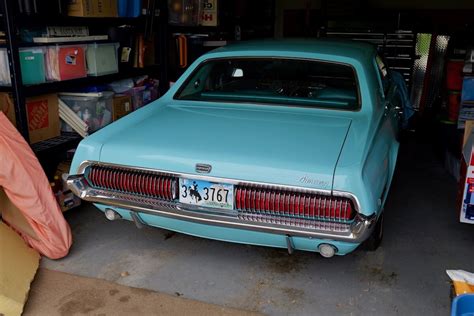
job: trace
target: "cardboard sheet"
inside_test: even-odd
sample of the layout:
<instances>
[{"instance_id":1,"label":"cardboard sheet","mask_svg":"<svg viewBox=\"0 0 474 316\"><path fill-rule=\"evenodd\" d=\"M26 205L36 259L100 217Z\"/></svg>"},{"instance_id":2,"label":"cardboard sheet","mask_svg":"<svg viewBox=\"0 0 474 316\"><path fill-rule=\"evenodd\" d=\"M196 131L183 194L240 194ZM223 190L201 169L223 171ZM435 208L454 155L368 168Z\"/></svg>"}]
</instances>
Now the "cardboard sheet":
<instances>
[{"instance_id":1,"label":"cardboard sheet","mask_svg":"<svg viewBox=\"0 0 474 316\"><path fill-rule=\"evenodd\" d=\"M10 93L0 93L0 111L4 113L12 124L16 127L16 118L13 101Z\"/></svg>"},{"instance_id":2,"label":"cardboard sheet","mask_svg":"<svg viewBox=\"0 0 474 316\"><path fill-rule=\"evenodd\" d=\"M2 219L15 229L28 236L37 240L39 239L37 235L27 221L20 210L10 201L6 195L4 190L0 186L0 215Z\"/></svg>"},{"instance_id":3,"label":"cardboard sheet","mask_svg":"<svg viewBox=\"0 0 474 316\"><path fill-rule=\"evenodd\" d=\"M40 256L36 251L28 247L22 238L3 222L0 222L0 310L0 314L7 316L14 316L21 315L25 303L27 299L30 286L38 268Z\"/></svg>"},{"instance_id":4,"label":"cardboard sheet","mask_svg":"<svg viewBox=\"0 0 474 316\"><path fill-rule=\"evenodd\" d=\"M24 316L36 316L40 315L55 316L73 315L77 316L84 315L110 315L119 316L142 315L182 315L205 316L259 316L259 313L231 308L197 301L186 298L148 290L130 287L103 280L88 278L40 268L37 276L32 285L32 291L25 308Z\"/></svg>"}]
</instances>

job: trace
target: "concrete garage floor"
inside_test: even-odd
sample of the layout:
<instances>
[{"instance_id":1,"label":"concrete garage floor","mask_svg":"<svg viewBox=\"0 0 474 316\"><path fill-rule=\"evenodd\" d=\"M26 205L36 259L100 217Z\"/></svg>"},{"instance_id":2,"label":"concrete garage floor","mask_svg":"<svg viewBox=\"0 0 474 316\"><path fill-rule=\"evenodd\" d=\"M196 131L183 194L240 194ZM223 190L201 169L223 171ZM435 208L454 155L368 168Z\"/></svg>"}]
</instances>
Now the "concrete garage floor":
<instances>
[{"instance_id":1,"label":"concrete garage floor","mask_svg":"<svg viewBox=\"0 0 474 316\"><path fill-rule=\"evenodd\" d=\"M462 269L474 271L474 226L457 223L458 211L455 207L456 183L435 159L430 147L408 143L402 145L395 178L386 207L385 236L381 247L375 252L356 251L350 255L325 259L315 253L297 252L290 256L284 250L227 243L197 238L153 228L136 229L133 223L125 221L108 222L100 212L90 205L71 211L66 216L73 229L74 245L68 258L55 261L44 259L41 264L45 268L112 281L120 284L155 290L206 302L276 315L298 314L309 315L448 315L450 307L450 284L445 269Z\"/></svg>"}]
</instances>

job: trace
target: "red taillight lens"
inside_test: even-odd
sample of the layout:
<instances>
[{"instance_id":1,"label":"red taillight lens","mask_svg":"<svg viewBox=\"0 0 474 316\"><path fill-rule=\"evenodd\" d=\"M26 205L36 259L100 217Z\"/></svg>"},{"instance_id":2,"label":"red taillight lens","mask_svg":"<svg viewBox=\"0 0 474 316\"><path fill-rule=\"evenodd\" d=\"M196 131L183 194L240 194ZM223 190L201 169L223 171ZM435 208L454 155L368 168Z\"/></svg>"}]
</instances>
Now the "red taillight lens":
<instances>
[{"instance_id":1,"label":"red taillight lens","mask_svg":"<svg viewBox=\"0 0 474 316\"><path fill-rule=\"evenodd\" d=\"M250 187L238 186L236 189L236 201L235 208L240 211L248 213L258 213L318 220L349 221L353 219L355 215L351 199L343 197L327 196L311 193L293 192L278 190L268 190Z\"/></svg>"},{"instance_id":2,"label":"red taillight lens","mask_svg":"<svg viewBox=\"0 0 474 316\"><path fill-rule=\"evenodd\" d=\"M177 178L163 175L111 167L91 166L88 172L88 180L93 187L124 192L169 200L173 200L173 189L177 186L172 184L177 181Z\"/></svg>"}]
</instances>

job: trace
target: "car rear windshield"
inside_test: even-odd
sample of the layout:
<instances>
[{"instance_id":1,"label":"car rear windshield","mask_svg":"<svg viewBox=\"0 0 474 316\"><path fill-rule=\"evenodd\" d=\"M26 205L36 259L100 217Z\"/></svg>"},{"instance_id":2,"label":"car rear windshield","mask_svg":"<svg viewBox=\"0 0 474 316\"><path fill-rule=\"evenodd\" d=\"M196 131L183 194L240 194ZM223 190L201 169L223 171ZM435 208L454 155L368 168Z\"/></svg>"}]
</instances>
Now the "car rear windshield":
<instances>
[{"instance_id":1,"label":"car rear windshield","mask_svg":"<svg viewBox=\"0 0 474 316\"><path fill-rule=\"evenodd\" d=\"M227 58L225 59L212 59L200 64L175 95L175 99L183 100L233 102L267 103L347 110L357 110L359 106L358 86L354 69L349 65L345 64L311 60L280 58Z\"/></svg>"}]
</instances>

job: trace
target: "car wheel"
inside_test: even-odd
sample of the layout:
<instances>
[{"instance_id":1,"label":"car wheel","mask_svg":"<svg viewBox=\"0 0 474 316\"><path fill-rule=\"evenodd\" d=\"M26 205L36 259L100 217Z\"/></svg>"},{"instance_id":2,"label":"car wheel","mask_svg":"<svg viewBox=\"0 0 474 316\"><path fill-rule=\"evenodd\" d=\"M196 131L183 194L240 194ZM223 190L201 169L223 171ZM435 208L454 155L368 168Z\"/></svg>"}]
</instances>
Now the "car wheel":
<instances>
[{"instance_id":1,"label":"car wheel","mask_svg":"<svg viewBox=\"0 0 474 316\"><path fill-rule=\"evenodd\" d=\"M364 249L368 251L373 251L377 250L381 243L382 242L384 229L383 230L384 215L382 214L379 218L374 229L368 239L362 244Z\"/></svg>"}]
</instances>

